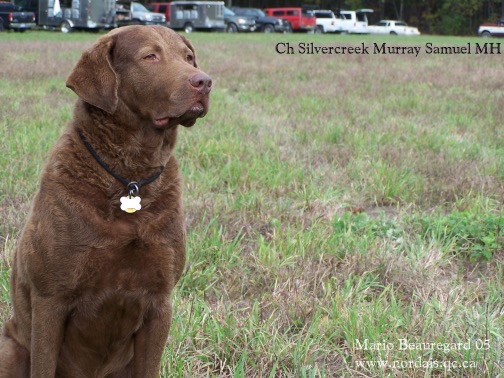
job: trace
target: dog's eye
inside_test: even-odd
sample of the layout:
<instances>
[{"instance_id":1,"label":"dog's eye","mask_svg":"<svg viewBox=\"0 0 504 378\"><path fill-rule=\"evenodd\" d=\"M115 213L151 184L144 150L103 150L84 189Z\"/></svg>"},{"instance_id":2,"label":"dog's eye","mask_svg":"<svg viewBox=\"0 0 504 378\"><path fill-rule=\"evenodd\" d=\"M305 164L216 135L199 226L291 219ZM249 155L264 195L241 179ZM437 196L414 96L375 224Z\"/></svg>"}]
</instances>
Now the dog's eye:
<instances>
[{"instance_id":1,"label":"dog's eye","mask_svg":"<svg viewBox=\"0 0 504 378\"><path fill-rule=\"evenodd\" d=\"M187 62L191 63L191 65L194 61L194 56L190 54L189 53L186 57Z\"/></svg>"},{"instance_id":2,"label":"dog's eye","mask_svg":"<svg viewBox=\"0 0 504 378\"><path fill-rule=\"evenodd\" d=\"M154 53L152 53L147 55L142 59L150 61L155 61L159 59L157 55Z\"/></svg>"}]
</instances>

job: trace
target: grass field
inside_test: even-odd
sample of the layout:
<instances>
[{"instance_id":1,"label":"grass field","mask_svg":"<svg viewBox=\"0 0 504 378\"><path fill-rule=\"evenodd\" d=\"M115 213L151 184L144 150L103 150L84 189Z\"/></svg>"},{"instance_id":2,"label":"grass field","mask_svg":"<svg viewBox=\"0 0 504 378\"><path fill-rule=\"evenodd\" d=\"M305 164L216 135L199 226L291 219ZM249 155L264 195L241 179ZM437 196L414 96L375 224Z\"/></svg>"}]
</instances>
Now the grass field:
<instances>
[{"instance_id":1,"label":"grass field","mask_svg":"<svg viewBox=\"0 0 504 378\"><path fill-rule=\"evenodd\" d=\"M474 53L478 39L421 36L416 38L324 35L238 35L193 33L190 37L197 49L199 65L215 79L210 113L193 128L181 130L176 152L185 178L184 200L188 227L188 265L174 296L174 322L162 364L162 377L501 377L504 370L504 234L504 80L502 55ZM70 116L76 97L63 83L82 51L98 37L93 33L0 33L0 321L9 317L9 266L46 154ZM386 43L395 46L422 46L422 53L415 55L299 55L297 44L312 42L317 46L360 46ZM473 54L426 54L427 42L439 46L471 46ZM295 54L277 54L275 46L289 42Z\"/></svg>"}]
</instances>

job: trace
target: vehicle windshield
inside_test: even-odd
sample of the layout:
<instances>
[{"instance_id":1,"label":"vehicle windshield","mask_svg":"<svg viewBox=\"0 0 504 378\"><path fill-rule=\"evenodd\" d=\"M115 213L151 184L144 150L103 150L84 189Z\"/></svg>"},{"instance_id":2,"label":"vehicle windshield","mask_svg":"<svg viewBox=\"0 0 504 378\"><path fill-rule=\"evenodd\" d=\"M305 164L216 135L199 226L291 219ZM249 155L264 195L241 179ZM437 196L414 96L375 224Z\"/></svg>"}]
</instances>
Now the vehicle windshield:
<instances>
[{"instance_id":1,"label":"vehicle windshield","mask_svg":"<svg viewBox=\"0 0 504 378\"><path fill-rule=\"evenodd\" d=\"M134 2L131 3L131 8L133 12L149 12L142 4Z\"/></svg>"},{"instance_id":2,"label":"vehicle windshield","mask_svg":"<svg viewBox=\"0 0 504 378\"><path fill-rule=\"evenodd\" d=\"M332 14L329 12L319 12L315 11L314 13L313 11L313 15L318 18L333 18Z\"/></svg>"},{"instance_id":3,"label":"vehicle windshield","mask_svg":"<svg viewBox=\"0 0 504 378\"><path fill-rule=\"evenodd\" d=\"M224 7L224 14L225 16L230 17L235 16L235 13L233 11L226 7Z\"/></svg>"},{"instance_id":4,"label":"vehicle windshield","mask_svg":"<svg viewBox=\"0 0 504 378\"><path fill-rule=\"evenodd\" d=\"M262 10L254 8L246 8L242 9L238 8L235 10L235 14L240 15L255 17L265 17L265 13Z\"/></svg>"}]
</instances>

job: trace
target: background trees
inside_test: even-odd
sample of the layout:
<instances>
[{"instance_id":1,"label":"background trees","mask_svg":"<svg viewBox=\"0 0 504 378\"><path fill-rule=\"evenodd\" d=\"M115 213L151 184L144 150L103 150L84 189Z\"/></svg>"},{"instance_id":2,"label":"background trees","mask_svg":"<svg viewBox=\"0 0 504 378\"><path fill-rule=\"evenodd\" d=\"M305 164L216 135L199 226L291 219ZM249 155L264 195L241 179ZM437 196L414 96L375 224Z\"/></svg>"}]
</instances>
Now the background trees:
<instances>
[{"instance_id":1,"label":"background trees","mask_svg":"<svg viewBox=\"0 0 504 378\"><path fill-rule=\"evenodd\" d=\"M374 23L381 19L387 18L392 19L400 19L418 27L424 33L459 35L466 35L475 34L479 24L485 21L494 21L501 17L504 18L504 0L226 0L227 5L232 1L232 5L237 6L257 7L261 8L283 6L298 6L307 5L311 7L315 6L321 9L349 9L370 8L375 11L370 17L370 23Z\"/></svg>"}]
</instances>

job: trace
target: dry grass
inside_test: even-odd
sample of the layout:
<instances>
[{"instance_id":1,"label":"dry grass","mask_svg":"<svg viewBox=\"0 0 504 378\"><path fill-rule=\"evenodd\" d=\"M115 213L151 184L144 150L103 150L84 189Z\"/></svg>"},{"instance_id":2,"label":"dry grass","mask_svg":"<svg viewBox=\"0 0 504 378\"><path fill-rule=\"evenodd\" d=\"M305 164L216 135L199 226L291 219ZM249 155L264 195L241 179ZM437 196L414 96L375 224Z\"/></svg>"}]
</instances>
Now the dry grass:
<instances>
[{"instance_id":1,"label":"dry grass","mask_svg":"<svg viewBox=\"0 0 504 378\"><path fill-rule=\"evenodd\" d=\"M163 364L163 376L276 377L388 376L407 377L442 376L495 377L502 371L503 263L502 235L497 234L493 257L487 261L470 261L452 238L442 237L442 231L426 229L419 220L426 219L440 225L446 214L471 213L480 221L501 219L504 195L503 94L502 59L498 56L329 56L277 55L274 48L276 42L314 41L319 44L353 44L374 42L373 37L288 35L284 36L195 34L190 37L197 48L199 65L213 77L215 83L210 114L190 130L182 130L177 152L185 178L185 202L189 232L187 270L175 297L176 316ZM69 116L75 98L63 82L80 53L95 37L81 33L69 36L50 33L18 36L10 35L1 43L0 126L4 136L0 148L8 153L1 159L0 209L3 220L0 226L3 284L0 304L4 320L8 312L8 266L46 151ZM476 366L464 368L359 366L357 361L415 361L420 359L440 362L475 361ZM472 342L470 350L398 350L399 338L418 342L443 343ZM354 340L393 343L392 351L358 350ZM424 44L433 36L409 40L393 39L402 44ZM488 351L476 348L477 340L489 340ZM440 43L466 43L459 39L436 39ZM477 237L489 237L492 229Z\"/></svg>"}]
</instances>

